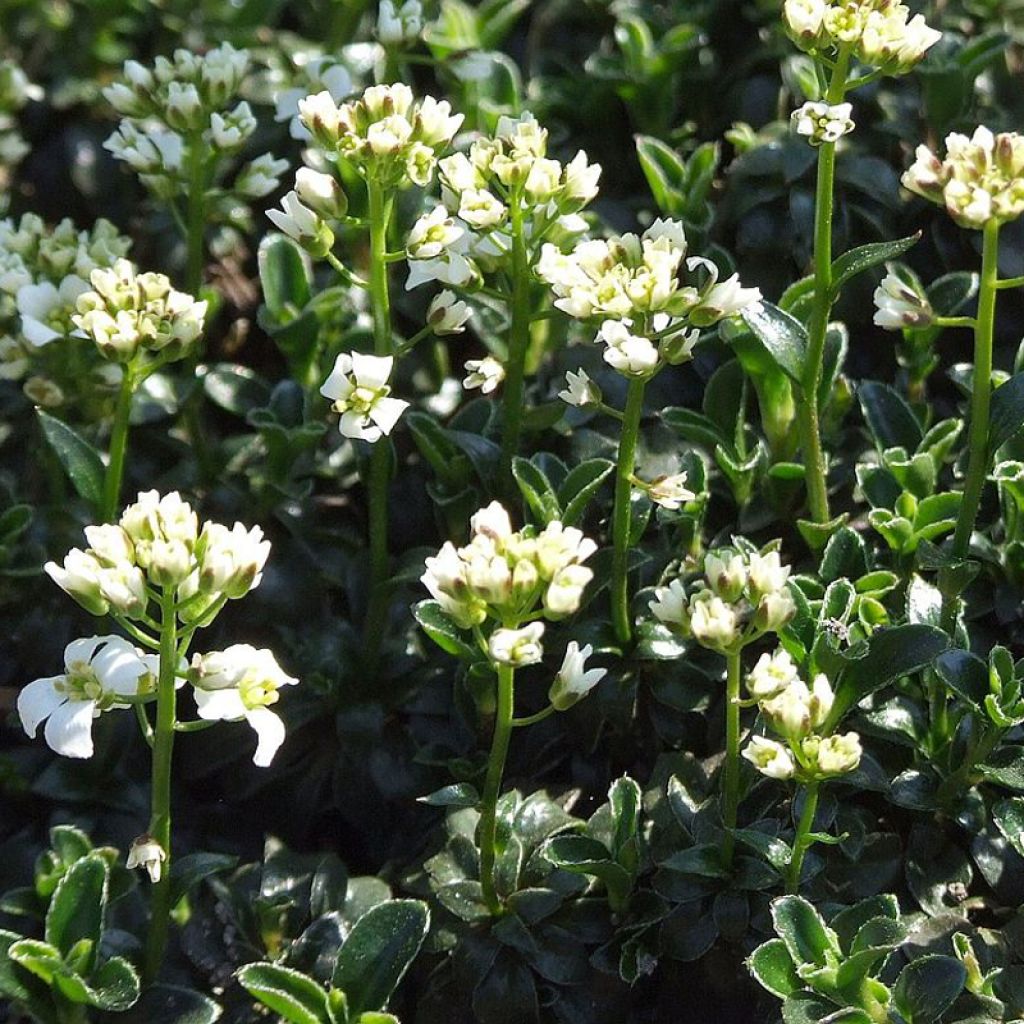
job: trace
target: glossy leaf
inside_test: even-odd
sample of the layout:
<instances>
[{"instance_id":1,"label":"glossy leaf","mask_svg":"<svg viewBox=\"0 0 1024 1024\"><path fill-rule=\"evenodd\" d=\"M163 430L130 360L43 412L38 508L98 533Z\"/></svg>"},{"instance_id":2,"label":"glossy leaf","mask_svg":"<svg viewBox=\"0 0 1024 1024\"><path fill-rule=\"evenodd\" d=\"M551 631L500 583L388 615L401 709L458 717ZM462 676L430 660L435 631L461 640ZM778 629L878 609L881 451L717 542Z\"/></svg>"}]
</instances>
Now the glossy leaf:
<instances>
[{"instance_id":1,"label":"glossy leaf","mask_svg":"<svg viewBox=\"0 0 1024 1024\"><path fill-rule=\"evenodd\" d=\"M42 410L36 409L45 438L57 456L77 493L97 510L102 506L105 474L105 468L99 452L69 425Z\"/></svg>"},{"instance_id":2,"label":"glossy leaf","mask_svg":"<svg viewBox=\"0 0 1024 1024\"><path fill-rule=\"evenodd\" d=\"M237 973L238 982L259 1001L291 1024L333 1024L328 1005L327 993L318 982L299 971L273 963L254 963L242 967Z\"/></svg>"},{"instance_id":3,"label":"glossy leaf","mask_svg":"<svg viewBox=\"0 0 1024 1024\"><path fill-rule=\"evenodd\" d=\"M778 366L797 383L801 382L807 347L807 331L803 324L790 314L768 302L764 302L744 310L742 316L747 325L774 358Z\"/></svg>"}]
</instances>

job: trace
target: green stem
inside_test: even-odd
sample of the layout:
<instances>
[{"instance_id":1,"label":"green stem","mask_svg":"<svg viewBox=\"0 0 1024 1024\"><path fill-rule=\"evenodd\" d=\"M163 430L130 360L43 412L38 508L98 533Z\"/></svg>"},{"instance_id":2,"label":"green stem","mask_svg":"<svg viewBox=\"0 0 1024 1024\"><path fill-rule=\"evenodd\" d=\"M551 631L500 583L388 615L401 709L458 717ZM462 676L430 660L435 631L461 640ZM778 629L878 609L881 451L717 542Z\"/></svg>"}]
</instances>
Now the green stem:
<instances>
[{"instance_id":1,"label":"green stem","mask_svg":"<svg viewBox=\"0 0 1024 1024\"><path fill-rule=\"evenodd\" d=\"M150 923L145 954L144 982L149 985L158 977L167 941L171 908L170 876L171 860L171 769L176 717L176 672L178 661L176 608L173 588L167 587L161 599L160 653L156 721L154 732L151 789L151 815L149 833L163 849L165 858L159 880L152 886Z\"/></svg>"},{"instance_id":2,"label":"green stem","mask_svg":"<svg viewBox=\"0 0 1024 1024\"><path fill-rule=\"evenodd\" d=\"M206 171L204 163L204 153L205 145L200 134L192 137L190 147L189 190L187 200L187 232L186 243L187 247L185 277L185 291L194 297L198 297L202 284L206 222Z\"/></svg>"},{"instance_id":3,"label":"green stem","mask_svg":"<svg viewBox=\"0 0 1024 1024\"><path fill-rule=\"evenodd\" d=\"M815 202L814 251L814 291L808 333L808 344L801 387L803 400L798 406L798 424L806 469L806 483L809 515L816 523L823 524L830 520L827 486L827 460L822 448L820 432L819 393L822 378L826 335L832 303L832 234L835 168L835 143L826 142L819 146ZM830 105L841 103L846 92L850 53L842 49L833 70L825 100Z\"/></svg>"},{"instance_id":4,"label":"green stem","mask_svg":"<svg viewBox=\"0 0 1024 1024\"><path fill-rule=\"evenodd\" d=\"M510 201L512 241L512 288L508 352L503 400L503 428L501 462L504 479L509 479L512 461L518 451L522 427L523 400L526 360L529 346L531 314L529 289L530 283L530 271L521 206L518 195L514 195Z\"/></svg>"},{"instance_id":5,"label":"green stem","mask_svg":"<svg viewBox=\"0 0 1024 1024\"><path fill-rule=\"evenodd\" d=\"M937 795L937 801L941 807L949 809L954 801L971 781L971 773L977 764L986 760L1004 734L1003 730L991 727L982 738L966 756L960 766L941 783Z\"/></svg>"},{"instance_id":6,"label":"green stem","mask_svg":"<svg viewBox=\"0 0 1024 1024\"><path fill-rule=\"evenodd\" d=\"M740 733L740 710L741 651L737 650L726 654L727 666L726 709L726 750L722 773L722 810L723 822L726 832L723 842L722 855L725 867L731 866L735 845L735 832L739 799L740 763L739 759Z\"/></svg>"},{"instance_id":7,"label":"green stem","mask_svg":"<svg viewBox=\"0 0 1024 1024\"><path fill-rule=\"evenodd\" d=\"M548 706L532 715L514 718L511 723L513 727L518 728L536 724L546 719L555 713L557 709L553 705L549 704Z\"/></svg>"},{"instance_id":8,"label":"green stem","mask_svg":"<svg viewBox=\"0 0 1024 1024\"><path fill-rule=\"evenodd\" d=\"M104 522L111 523L116 519L120 504L121 488L124 470L132 401L135 388L134 375L127 366L123 368L123 374L114 413L113 426L110 442L109 460L104 480L104 487L102 517Z\"/></svg>"},{"instance_id":9,"label":"green stem","mask_svg":"<svg viewBox=\"0 0 1024 1024\"><path fill-rule=\"evenodd\" d=\"M632 636L632 624L629 610L628 571L630 540L632 478L635 466L636 451L644 401L645 379L633 378L629 382L617 457L612 530L613 553L611 589L612 617L617 638L621 644L628 644Z\"/></svg>"},{"instance_id":10,"label":"green stem","mask_svg":"<svg viewBox=\"0 0 1024 1024\"><path fill-rule=\"evenodd\" d=\"M484 899L491 913L497 915L502 911L502 905L496 889L494 874L495 870L497 821L496 812L512 729L514 704L514 669L507 665L499 665L497 679L497 706L494 731L481 806L479 825L480 869L480 880Z\"/></svg>"},{"instance_id":11,"label":"green stem","mask_svg":"<svg viewBox=\"0 0 1024 1024\"><path fill-rule=\"evenodd\" d=\"M372 445L367 478L370 561L370 597L364 627L365 649L367 666L372 671L377 665L387 623L389 569L388 546L388 490L391 460L389 442L383 438ZM374 351L377 356L393 356L393 342L387 260L387 235L393 208L393 194L384 190L380 183L371 180L367 182L370 229L370 253L369 286L373 323Z\"/></svg>"},{"instance_id":12,"label":"green stem","mask_svg":"<svg viewBox=\"0 0 1024 1024\"><path fill-rule=\"evenodd\" d=\"M804 802L794 841L791 860L788 868L786 891L790 894L798 894L804 856L811 843L808 837L813 827L818 801L820 782L812 781L806 784Z\"/></svg>"}]
</instances>

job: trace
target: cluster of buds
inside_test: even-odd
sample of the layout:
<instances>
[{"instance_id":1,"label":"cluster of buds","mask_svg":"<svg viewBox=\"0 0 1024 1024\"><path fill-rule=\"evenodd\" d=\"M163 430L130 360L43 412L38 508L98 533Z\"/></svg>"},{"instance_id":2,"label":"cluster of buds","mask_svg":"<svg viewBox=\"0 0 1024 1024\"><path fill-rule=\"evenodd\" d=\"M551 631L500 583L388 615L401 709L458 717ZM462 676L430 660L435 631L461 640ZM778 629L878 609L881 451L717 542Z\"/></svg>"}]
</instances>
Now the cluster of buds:
<instances>
[{"instance_id":1,"label":"cluster of buds","mask_svg":"<svg viewBox=\"0 0 1024 1024\"><path fill-rule=\"evenodd\" d=\"M716 549L705 556L702 576L689 594L682 580L676 579L667 586L657 588L649 606L656 618L670 628L694 639L701 645L721 653L734 653L765 633L779 631L795 615L796 607L787 585L790 567L782 565L777 551L760 552L745 547Z\"/></svg>"},{"instance_id":2,"label":"cluster of buds","mask_svg":"<svg viewBox=\"0 0 1024 1024\"><path fill-rule=\"evenodd\" d=\"M208 303L173 289L166 275L155 273L138 273L129 260L119 258L111 268L98 268L90 274L91 288L78 295L72 320L81 333L93 341L104 358L116 363L137 365L140 358L147 359L151 366L182 358L196 342L202 333Z\"/></svg>"},{"instance_id":3,"label":"cluster of buds","mask_svg":"<svg viewBox=\"0 0 1024 1024\"><path fill-rule=\"evenodd\" d=\"M339 105L328 90L307 97L299 102L300 119L318 145L330 158L344 158L365 178L388 188L397 188L409 182L422 186L429 184L439 155L449 145L462 123L463 115L453 114L447 101L438 101L428 95L417 101L408 85L396 84L369 87L358 100Z\"/></svg>"},{"instance_id":4,"label":"cluster of buds","mask_svg":"<svg viewBox=\"0 0 1024 1024\"><path fill-rule=\"evenodd\" d=\"M855 126L851 117L852 107L851 103L842 103L831 105L821 102L807 102L791 114L791 121L797 134L807 138L811 146L819 146L824 143L834 143L853 130Z\"/></svg>"},{"instance_id":5,"label":"cluster of buds","mask_svg":"<svg viewBox=\"0 0 1024 1024\"><path fill-rule=\"evenodd\" d=\"M0 191L5 191L7 169L14 167L29 152L29 146L19 132L15 116L29 100L41 99L43 94L40 88L31 84L19 66L8 60L0 60Z\"/></svg>"},{"instance_id":6,"label":"cluster of buds","mask_svg":"<svg viewBox=\"0 0 1024 1024\"><path fill-rule=\"evenodd\" d=\"M470 543L460 548L447 541L436 556L426 559L426 571L421 578L431 595L462 629L476 628L490 620L499 625L489 636L488 653L495 663L520 666L541 661L544 623L537 619L559 620L575 612L594 573L582 564L594 553L597 545L579 530L554 520L538 532L529 527L514 532L507 511L496 501L472 516Z\"/></svg>"},{"instance_id":7,"label":"cluster of buds","mask_svg":"<svg viewBox=\"0 0 1024 1024\"><path fill-rule=\"evenodd\" d=\"M627 234L610 239L584 240L566 254L553 244L545 244L537 268L538 274L555 291L555 306L578 320L602 319L598 337L605 345L604 359L626 376L651 377L664 363L675 364L689 360L700 331L761 301L759 289L742 287L736 274L721 282L717 265L702 257L686 257L687 245L683 226L677 221L657 219L641 236ZM683 268L692 276L688 283L680 279Z\"/></svg>"},{"instance_id":8,"label":"cluster of buds","mask_svg":"<svg viewBox=\"0 0 1024 1024\"><path fill-rule=\"evenodd\" d=\"M200 55L184 49L175 50L172 58L158 57L151 68L129 59L123 67L124 79L104 88L104 96L123 118L118 128L105 142L104 147L138 173L146 186L159 198L172 199L195 187L194 166L204 167L204 182L214 181L223 167L220 158L238 153L258 126L248 102L235 102L250 65L249 53L225 43ZM252 198L274 191L282 164L265 155L241 170L235 188L239 195Z\"/></svg>"},{"instance_id":9,"label":"cluster of buds","mask_svg":"<svg viewBox=\"0 0 1024 1024\"><path fill-rule=\"evenodd\" d=\"M86 527L87 549L71 549L61 566L51 561L44 568L49 576L92 615L112 614L131 620L145 620L154 588L173 589L182 621L196 622L209 616L212 607L243 596L259 584L270 547L258 526L248 530L238 523L231 529L208 521L201 528L194 510L175 491L161 497L156 491L139 493L137 502L126 508L117 524Z\"/></svg>"},{"instance_id":10,"label":"cluster of buds","mask_svg":"<svg viewBox=\"0 0 1024 1024\"><path fill-rule=\"evenodd\" d=\"M420 0L406 0L398 5L392 0L380 0L376 32L378 41L385 47L394 47L411 44L418 39L423 28L423 12Z\"/></svg>"},{"instance_id":11,"label":"cluster of buds","mask_svg":"<svg viewBox=\"0 0 1024 1024\"><path fill-rule=\"evenodd\" d=\"M1024 212L1024 137L1016 133L993 134L987 127L979 126L970 138L956 132L946 137L946 157L942 160L925 145L917 147L915 163L903 174L902 182L907 189L945 208L955 222L964 228L979 229L992 219L1001 224L1014 220Z\"/></svg>"},{"instance_id":12,"label":"cluster of buds","mask_svg":"<svg viewBox=\"0 0 1024 1024\"><path fill-rule=\"evenodd\" d=\"M26 214L18 220L0 219L0 379L19 380L32 370L46 371L43 349L55 340L68 337L75 330L72 321L78 297L89 288L88 278L95 269L109 265L126 254L131 244L109 221L99 220L91 230L80 230L67 218L51 229L36 214Z\"/></svg>"},{"instance_id":13,"label":"cluster of buds","mask_svg":"<svg viewBox=\"0 0 1024 1024\"><path fill-rule=\"evenodd\" d=\"M833 56L840 52L849 52L864 65L891 75L904 74L914 67L941 37L941 32L931 28L920 14L912 16L909 7L893 0L784 0L783 19L787 32L799 48L807 52Z\"/></svg>"},{"instance_id":14,"label":"cluster of buds","mask_svg":"<svg viewBox=\"0 0 1024 1024\"><path fill-rule=\"evenodd\" d=\"M920 281L910 268L898 263L887 263L885 275L873 295L875 310L873 321L878 326L888 330L926 327L933 322L935 315L932 306Z\"/></svg>"},{"instance_id":15,"label":"cluster of buds","mask_svg":"<svg viewBox=\"0 0 1024 1024\"><path fill-rule=\"evenodd\" d=\"M321 394L332 402L332 408L340 414L339 430L346 437L373 443L390 433L409 403L392 397L389 382L394 362L391 356L383 357L355 352L338 354L332 373L320 388Z\"/></svg>"},{"instance_id":16,"label":"cluster of buds","mask_svg":"<svg viewBox=\"0 0 1024 1024\"><path fill-rule=\"evenodd\" d=\"M456 153L439 161L443 203L419 219L410 234L406 246L410 267L407 289L431 281L462 287L479 281L485 275L507 266L513 251L513 219L519 220L531 263L545 241L554 238L563 244L579 237L587 225L578 213L597 195L601 166L589 163L586 153L580 150L567 165L547 156L548 132L528 113L519 119L500 117L494 137L477 139L466 153Z\"/></svg>"},{"instance_id":17,"label":"cluster of buds","mask_svg":"<svg viewBox=\"0 0 1024 1024\"><path fill-rule=\"evenodd\" d=\"M862 751L859 736L854 732L838 735L822 735L833 704L833 690L826 676L819 673L808 687L788 652L780 648L771 654L763 654L747 678L746 685L752 701L757 704L766 725L779 739L755 736L743 752L743 756L763 774L777 780L794 778L803 783L822 780L854 771L859 765Z\"/></svg>"},{"instance_id":18,"label":"cluster of buds","mask_svg":"<svg viewBox=\"0 0 1024 1024\"><path fill-rule=\"evenodd\" d=\"M325 92L337 103L353 93L353 81L348 68L333 57L321 56L306 60L295 72L290 87L277 89L275 97L275 121L288 122L290 137L305 142L312 140L312 135L299 116L299 103L307 97Z\"/></svg>"}]
</instances>

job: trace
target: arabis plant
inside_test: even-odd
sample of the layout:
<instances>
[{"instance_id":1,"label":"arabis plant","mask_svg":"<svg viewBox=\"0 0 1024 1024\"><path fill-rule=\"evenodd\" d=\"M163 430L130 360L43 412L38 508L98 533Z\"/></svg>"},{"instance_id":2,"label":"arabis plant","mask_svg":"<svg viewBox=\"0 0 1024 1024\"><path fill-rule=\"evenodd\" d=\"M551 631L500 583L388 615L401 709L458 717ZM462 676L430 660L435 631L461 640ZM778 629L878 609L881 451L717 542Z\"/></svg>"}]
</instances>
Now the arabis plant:
<instances>
[{"instance_id":1,"label":"arabis plant","mask_svg":"<svg viewBox=\"0 0 1024 1024\"><path fill-rule=\"evenodd\" d=\"M394 363L394 357L380 357L357 352L352 354L342 353L338 355L334 369L320 389L322 395L332 401L332 408L341 415L338 428L345 437L374 443L390 433L409 403L390 397L389 381Z\"/></svg>"},{"instance_id":2,"label":"arabis plant","mask_svg":"<svg viewBox=\"0 0 1024 1024\"><path fill-rule=\"evenodd\" d=\"M796 614L796 605L788 587L789 567L782 564L777 550L758 551L746 541L738 541L736 547L712 549L704 558L702 575L688 589L680 578L656 589L649 607L655 618L669 628L726 657L726 755L722 773L722 809L725 828L724 861L731 864L739 798L740 693L742 649L767 634L779 632ZM783 660L777 664L759 664L754 674L758 686L768 683L774 692L775 681L791 678L791 666Z\"/></svg>"},{"instance_id":3,"label":"arabis plant","mask_svg":"<svg viewBox=\"0 0 1024 1024\"><path fill-rule=\"evenodd\" d=\"M201 55L179 48L171 58L158 57L150 68L130 59L123 67L123 79L105 88L104 95L122 118L120 125L104 144L114 157L127 163L157 199L168 204L187 239L186 289L196 294L201 286L205 235L211 221L248 228L248 199L268 194L275 189L282 165L264 154L240 170L233 185L224 181L257 125L249 104L238 96L250 65L249 53L224 43Z\"/></svg>"},{"instance_id":4,"label":"arabis plant","mask_svg":"<svg viewBox=\"0 0 1024 1024\"><path fill-rule=\"evenodd\" d=\"M828 677L819 672L810 684L805 683L789 653L780 647L772 654L764 654L746 680L748 693L759 708L763 721L775 738L754 735L743 752L743 756L763 775L779 780L794 779L803 789L803 806L794 841L788 874L788 892L798 891L804 854L816 839L812 831L821 782L855 771L859 765L862 751L858 733L835 734L826 728L835 698Z\"/></svg>"},{"instance_id":5,"label":"arabis plant","mask_svg":"<svg viewBox=\"0 0 1024 1024\"><path fill-rule=\"evenodd\" d=\"M91 722L103 712L133 707L152 751L151 818L142 851L134 859L155 878L145 974L152 981L162 960L170 911L171 816L170 811L171 760L175 732L202 729L219 720L246 721L258 735L255 764L268 765L284 738L284 724L270 708L278 701L280 689L297 681L283 672L270 652L241 644L195 657L189 669L186 658L196 632L210 625L228 601L240 598L259 585L270 547L259 529L199 522L196 512L175 492L162 496L151 490L125 509L117 523L86 528L87 548L70 550L61 566L51 562L44 568L53 580L93 616L111 615L133 642L112 635L75 641L65 651L65 673L29 684L19 696L19 714L30 737L45 719L45 739L54 750L69 757L92 757ZM180 721L176 691L188 682L200 713L195 721ZM155 703L155 717L146 709Z\"/></svg>"},{"instance_id":6,"label":"arabis plant","mask_svg":"<svg viewBox=\"0 0 1024 1024\"><path fill-rule=\"evenodd\" d=\"M142 382L163 365L184 358L195 348L203 332L207 303L174 289L166 276L158 273L139 273L127 259L118 259L111 268L97 268L90 273L89 286L76 297L76 313L70 317L79 334L92 340L102 357L120 367L121 377L110 445L110 458L106 473L102 514L105 520L112 519L119 504L133 394Z\"/></svg>"},{"instance_id":7,"label":"arabis plant","mask_svg":"<svg viewBox=\"0 0 1024 1024\"><path fill-rule=\"evenodd\" d=\"M605 670L585 668L594 648L570 642L549 691L548 707L526 718L514 718L515 670L543 661L545 621L560 621L576 612L594 572L582 564L596 551L596 544L577 529L554 520L538 531L530 527L513 531L508 512L496 501L472 516L470 543L459 548L447 541L436 556L428 557L422 581L434 599L417 609L423 623L442 615L454 629L471 631L476 645L497 676L497 706L493 739L479 813L480 880L485 902L493 914L502 911L495 880L496 810L512 728L537 722L558 711L567 710L589 693L605 674Z\"/></svg>"},{"instance_id":8,"label":"arabis plant","mask_svg":"<svg viewBox=\"0 0 1024 1024\"><path fill-rule=\"evenodd\" d=\"M16 116L29 100L41 99L44 93L38 86L31 84L22 69L11 60L0 60L0 214L6 210L10 171L28 154L30 148L18 130Z\"/></svg>"},{"instance_id":9,"label":"arabis plant","mask_svg":"<svg viewBox=\"0 0 1024 1024\"><path fill-rule=\"evenodd\" d=\"M612 532L613 556L611 591L613 625L621 644L630 643L633 627L628 598L628 559L631 499L634 487L639 486L657 503L672 509L695 496L677 487L661 490L638 481L634 474L646 384L666 365L688 362L702 330L760 303L759 289L742 287L736 274L721 282L717 265L701 257L687 257L687 242L681 222L658 219L641 235L627 234L609 239L584 240L566 254L553 244L545 244L537 271L556 294L555 306L576 319L598 323L597 340L604 345L603 359L629 381L625 408L621 414L622 428L618 451ZM569 404L579 404L590 397L586 382L567 392Z\"/></svg>"}]
</instances>

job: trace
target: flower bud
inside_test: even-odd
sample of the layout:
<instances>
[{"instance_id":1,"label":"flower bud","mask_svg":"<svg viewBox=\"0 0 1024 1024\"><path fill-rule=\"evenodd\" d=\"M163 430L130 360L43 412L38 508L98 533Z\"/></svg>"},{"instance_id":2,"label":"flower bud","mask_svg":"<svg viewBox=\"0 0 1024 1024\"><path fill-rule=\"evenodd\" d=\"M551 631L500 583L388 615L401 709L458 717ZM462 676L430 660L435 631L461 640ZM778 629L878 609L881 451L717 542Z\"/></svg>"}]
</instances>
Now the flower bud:
<instances>
[{"instance_id":1,"label":"flower bud","mask_svg":"<svg viewBox=\"0 0 1024 1024\"><path fill-rule=\"evenodd\" d=\"M160 881L162 874L162 866L167 858L166 852L156 839L148 833L136 838L132 843L127 857L126 864L127 869L144 868L148 873L151 883L155 884Z\"/></svg>"},{"instance_id":2,"label":"flower bud","mask_svg":"<svg viewBox=\"0 0 1024 1024\"><path fill-rule=\"evenodd\" d=\"M342 187L332 175L319 172L307 167L302 167L296 172L295 189L299 199L308 207L321 216L330 219L340 219L346 215L348 208L348 199Z\"/></svg>"},{"instance_id":3,"label":"flower bud","mask_svg":"<svg viewBox=\"0 0 1024 1024\"><path fill-rule=\"evenodd\" d=\"M496 664L514 667L522 667L540 662L543 655L543 649L540 642L545 628L543 622L534 622L520 629L497 629L491 635L488 646L490 657Z\"/></svg>"},{"instance_id":4,"label":"flower bud","mask_svg":"<svg viewBox=\"0 0 1024 1024\"><path fill-rule=\"evenodd\" d=\"M757 629L763 632L778 632L791 620L796 613L796 606L787 588L773 593L766 594L760 599L754 619L754 624Z\"/></svg>"},{"instance_id":5,"label":"flower bud","mask_svg":"<svg viewBox=\"0 0 1024 1024\"><path fill-rule=\"evenodd\" d=\"M728 603L739 599L747 582L747 568L742 556L727 549L708 553L704 562L704 573L712 592Z\"/></svg>"},{"instance_id":6,"label":"flower bud","mask_svg":"<svg viewBox=\"0 0 1024 1024\"><path fill-rule=\"evenodd\" d=\"M576 641L571 641L567 647L563 662L558 673L549 690L548 696L551 703L559 712L567 710L588 694L606 674L607 670L602 668L586 670L585 665L586 661L593 653L593 647L588 644L581 649Z\"/></svg>"},{"instance_id":7,"label":"flower bud","mask_svg":"<svg viewBox=\"0 0 1024 1024\"><path fill-rule=\"evenodd\" d=\"M838 775L854 771L859 766L862 754L862 748L859 735L853 731L845 734L827 737L821 740L816 752L817 769L823 775Z\"/></svg>"},{"instance_id":8,"label":"flower bud","mask_svg":"<svg viewBox=\"0 0 1024 1024\"><path fill-rule=\"evenodd\" d=\"M780 780L791 779L795 773L794 761L789 751L781 743L761 736L754 736L741 755L752 764L759 772L768 777Z\"/></svg>"}]
</instances>

